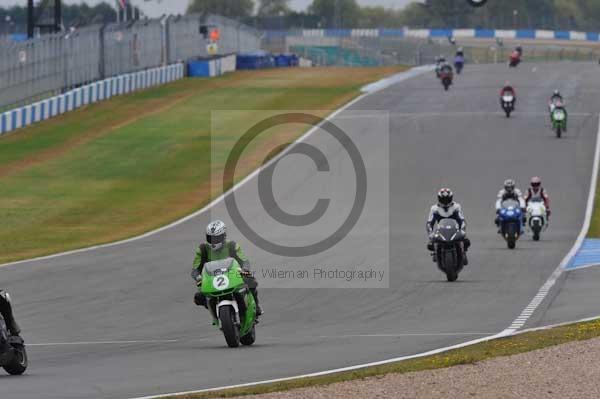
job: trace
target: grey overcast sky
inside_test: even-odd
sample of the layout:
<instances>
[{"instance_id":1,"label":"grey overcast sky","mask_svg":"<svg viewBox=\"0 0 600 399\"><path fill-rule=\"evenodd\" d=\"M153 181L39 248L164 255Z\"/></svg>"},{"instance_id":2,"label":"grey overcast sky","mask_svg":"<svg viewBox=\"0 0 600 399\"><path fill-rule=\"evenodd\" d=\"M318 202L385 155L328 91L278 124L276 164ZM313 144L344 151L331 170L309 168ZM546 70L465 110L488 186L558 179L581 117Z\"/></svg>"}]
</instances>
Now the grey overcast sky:
<instances>
[{"instance_id":1,"label":"grey overcast sky","mask_svg":"<svg viewBox=\"0 0 600 399\"><path fill-rule=\"evenodd\" d=\"M133 4L140 6L146 14L152 17L168 13L175 14L184 12L189 0L131 0ZM410 0L357 0L360 5L381 5L389 7L401 8L412 1ZM313 0L291 0L290 4L295 10L304 10ZM25 5L27 0L0 0L0 6ZM102 2L103 0L63 0L63 3L68 4L80 3L84 2L90 4L96 4ZM111 4L115 4L115 0L104 0ZM255 0L255 4L259 1Z\"/></svg>"}]
</instances>

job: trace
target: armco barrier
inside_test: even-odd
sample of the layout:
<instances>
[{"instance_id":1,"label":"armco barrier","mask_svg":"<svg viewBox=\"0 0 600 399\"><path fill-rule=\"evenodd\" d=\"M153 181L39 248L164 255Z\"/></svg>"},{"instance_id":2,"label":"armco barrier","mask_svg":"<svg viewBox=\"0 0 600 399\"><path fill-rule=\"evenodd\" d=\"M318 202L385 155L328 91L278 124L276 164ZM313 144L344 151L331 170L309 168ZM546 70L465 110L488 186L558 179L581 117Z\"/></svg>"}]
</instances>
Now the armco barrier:
<instances>
[{"instance_id":1,"label":"armco barrier","mask_svg":"<svg viewBox=\"0 0 600 399\"><path fill-rule=\"evenodd\" d=\"M265 32L266 38L297 37L400 37L427 38L433 38L446 37L450 36L464 38L487 38L518 39L545 39L579 41L591 41L596 42L600 41L600 36L598 32L561 31L537 30L505 30L483 29L307 29L303 30L292 30L288 31L274 30Z\"/></svg>"},{"instance_id":2,"label":"armco barrier","mask_svg":"<svg viewBox=\"0 0 600 399\"><path fill-rule=\"evenodd\" d=\"M108 99L112 97L163 84L180 79L184 77L184 64L178 63L169 66L154 68L142 71L114 77L89 84L69 91L63 94L23 107L4 112L0 116L0 135L4 134L40 121L46 120L56 116L76 109L85 105Z\"/></svg>"}]
</instances>

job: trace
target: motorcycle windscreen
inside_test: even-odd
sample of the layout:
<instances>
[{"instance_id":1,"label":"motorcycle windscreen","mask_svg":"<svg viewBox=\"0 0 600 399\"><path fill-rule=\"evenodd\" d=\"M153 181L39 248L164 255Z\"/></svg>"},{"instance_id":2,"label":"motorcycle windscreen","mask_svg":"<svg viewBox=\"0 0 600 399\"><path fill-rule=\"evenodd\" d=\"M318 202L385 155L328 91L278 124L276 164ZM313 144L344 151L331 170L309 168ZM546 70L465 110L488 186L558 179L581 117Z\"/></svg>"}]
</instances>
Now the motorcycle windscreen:
<instances>
[{"instance_id":1,"label":"motorcycle windscreen","mask_svg":"<svg viewBox=\"0 0 600 399\"><path fill-rule=\"evenodd\" d=\"M442 219L438 224L436 234L438 234L440 239L444 241L451 241L458 238L460 228L458 222L453 219Z\"/></svg>"},{"instance_id":2,"label":"motorcycle windscreen","mask_svg":"<svg viewBox=\"0 0 600 399\"><path fill-rule=\"evenodd\" d=\"M232 258L227 258L226 259L207 262L204 266L204 270L209 274L214 276L217 272L224 273L231 269L236 261Z\"/></svg>"},{"instance_id":3,"label":"motorcycle windscreen","mask_svg":"<svg viewBox=\"0 0 600 399\"><path fill-rule=\"evenodd\" d=\"M520 205L518 201L511 199L509 199L502 202L502 208L507 209L520 209Z\"/></svg>"}]
</instances>

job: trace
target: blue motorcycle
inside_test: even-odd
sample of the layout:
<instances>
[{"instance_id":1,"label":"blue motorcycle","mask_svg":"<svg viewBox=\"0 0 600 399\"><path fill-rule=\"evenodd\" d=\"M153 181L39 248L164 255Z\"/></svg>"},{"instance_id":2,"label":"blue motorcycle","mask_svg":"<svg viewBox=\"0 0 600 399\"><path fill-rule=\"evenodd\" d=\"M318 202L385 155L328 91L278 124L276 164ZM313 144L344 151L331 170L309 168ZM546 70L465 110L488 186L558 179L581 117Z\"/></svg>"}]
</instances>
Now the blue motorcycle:
<instances>
[{"instance_id":1,"label":"blue motorcycle","mask_svg":"<svg viewBox=\"0 0 600 399\"><path fill-rule=\"evenodd\" d=\"M509 249L515 249L516 245L516 242L523 233L523 213L518 201L512 200L507 200L502 202L500 211L499 212L499 225L501 234L506 241Z\"/></svg>"}]
</instances>

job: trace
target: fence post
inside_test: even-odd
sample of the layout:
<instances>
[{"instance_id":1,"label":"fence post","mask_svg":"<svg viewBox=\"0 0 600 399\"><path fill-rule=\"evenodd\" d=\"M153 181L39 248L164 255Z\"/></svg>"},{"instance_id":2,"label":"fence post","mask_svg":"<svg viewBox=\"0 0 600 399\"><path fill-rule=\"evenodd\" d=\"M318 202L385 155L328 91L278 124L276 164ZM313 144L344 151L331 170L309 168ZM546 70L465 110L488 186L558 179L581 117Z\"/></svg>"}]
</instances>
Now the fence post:
<instances>
[{"instance_id":1,"label":"fence post","mask_svg":"<svg viewBox=\"0 0 600 399\"><path fill-rule=\"evenodd\" d=\"M104 79L106 77L105 68L105 32L106 24L103 24L100 29L99 32L99 66L98 64L99 70L99 75L100 79Z\"/></svg>"},{"instance_id":2,"label":"fence post","mask_svg":"<svg viewBox=\"0 0 600 399\"><path fill-rule=\"evenodd\" d=\"M165 17L163 27L164 42L163 46L164 56L163 65L167 65L170 63L171 59L170 37L171 33L171 17Z\"/></svg>"}]
</instances>

